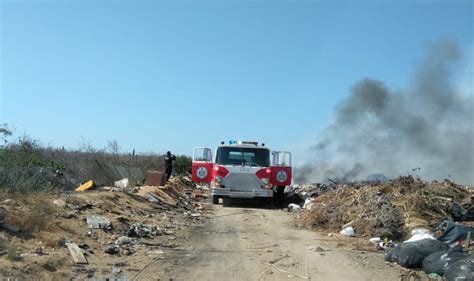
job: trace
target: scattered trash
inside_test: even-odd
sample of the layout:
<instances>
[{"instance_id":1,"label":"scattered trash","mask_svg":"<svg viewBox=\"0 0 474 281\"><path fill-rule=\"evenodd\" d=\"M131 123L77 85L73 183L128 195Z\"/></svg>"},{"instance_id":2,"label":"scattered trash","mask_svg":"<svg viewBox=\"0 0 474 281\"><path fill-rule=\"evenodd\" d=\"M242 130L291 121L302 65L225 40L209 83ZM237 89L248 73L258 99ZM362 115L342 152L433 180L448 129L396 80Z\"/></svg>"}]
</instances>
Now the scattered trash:
<instances>
[{"instance_id":1,"label":"scattered trash","mask_svg":"<svg viewBox=\"0 0 474 281\"><path fill-rule=\"evenodd\" d=\"M128 178L124 178L124 179L117 181L114 182L114 186L117 188L126 189L130 188L131 186L130 182Z\"/></svg>"},{"instance_id":2,"label":"scattered trash","mask_svg":"<svg viewBox=\"0 0 474 281\"><path fill-rule=\"evenodd\" d=\"M59 207L63 207L66 206L66 202L64 200L58 199L56 200L55 201L54 199L53 204Z\"/></svg>"},{"instance_id":3,"label":"scattered trash","mask_svg":"<svg viewBox=\"0 0 474 281\"><path fill-rule=\"evenodd\" d=\"M44 248L40 246L41 247L36 248L34 252L36 254L40 256L45 255Z\"/></svg>"},{"instance_id":4,"label":"scattered trash","mask_svg":"<svg viewBox=\"0 0 474 281\"><path fill-rule=\"evenodd\" d=\"M66 245L69 250L71 255L73 259L76 264L88 264L88 262L81 250L76 244L71 243L67 243Z\"/></svg>"},{"instance_id":5,"label":"scattered trash","mask_svg":"<svg viewBox=\"0 0 474 281\"><path fill-rule=\"evenodd\" d=\"M417 240L419 241L401 243L397 245L394 249L385 256L385 260L391 262L396 262L402 266L408 268L417 268L421 267L424 259L431 254L437 252L449 250L449 246L446 244L437 240L429 239Z\"/></svg>"},{"instance_id":6,"label":"scattered trash","mask_svg":"<svg viewBox=\"0 0 474 281\"><path fill-rule=\"evenodd\" d=\"M288 209L291 211L299 211L301 208L299 205L292 203L291 202L288 206Z\"/></svg>"},{"instance_id":7,"label":"scattered trash","mask_svg":"<svg viewBox=\"0 0 474 281\"><path fill-rule=\"evenodd\" d=\"M354 228L350 226L345 228L340 231L340 234L346 236L354 236L355 234Z\"/></svg>"},{"instance_id":8,"label":"scattered trash","mask_svg":"<svg viewBox=\"0 0 474 281\"><path fill-rule=\"evenodd\" d=\"M111 223L107 218L99 216L95 216L94 215L90 216L86 216L86 219L88 227L92 229L101 229L110 230L112 227Z\"/></svg>"},{"instance_id":9,"label":"scattered trash","mask_svg":"<svg viewBox=\"0 0 474 281\"><path fill-rule=\"evenodd\" d=\"M444 221L435 227L435 231L440 231L444 234L442 236L438 237L438 240L449 244L452 244L458 241L462 241L465 240L469 232L470 232L474 233L474 228L450 221Z\"/></svg>"},{"instance_id":10,"label":"scattered trash","mask_svg":"<svg viewBox=\"0 0 474 281\"><path fill-rule=\"evenodd\" d=\"M50 272L61 273L63 278L80 275L85 278L93 279L99 276L110 277L113 271L116 279L122 273L124 280L128 277L129 268L116 264L119 257L126 259L128 255L134 255L132 261L148 261L152 258L160 259L167 257L164 253L165 249L187 246L185 241L189 240L188 227L202 225L204 204L201 200L206 195L191 197L194 185L185 177L175 176L163 187L152 187L147 191L154 194L164 202L151 203L138 192L131 190L120 190L116 187L110 187L114 192L79 192L26 194L17 201L0 199L0 254L2 261L2 272L16 276L42 276L51 277ZM25 227L24 231L14 225L7 224L16 221ZM110 255L116 255L109 263L101 260ZM16 256L23 257L24 261L16 262ZM37 229L35 224L49 224Z\"/></svg>"},{"instance_id":11,"label":"scattered trash","mask_svg":"<svg viewBox=\"0 0 474 281\"><path fill-rule=\"evenodd\" d=\"M68 240L67 239L63 237L61 238L57 241L57 244L61 247L67 247L67 243L68 244L72 242Z\"/></svg>"},{"instance_id":12,"label":"scattered trash","mask_svg":"<svg viewBox=\"0 0 474 281\"><path fill-rule=\"evenodd\" d=\"M17 234L20 233L21 229L18 227L17 226L5 223L1 224L0 223L0 228L6 229L8 231L13 234Z\"/></svg>"},{"instance_id":13,"label":"scattered trash","mask_svg":"<svg viewBox=\"0 0 474 281\"><path fill-rule=\"evenodd\" d=\"M125 245L136 244L137 242L136 240L127 236L122 236L116 240L116 244L120 246Z\"/></svg>"},{"instance_id":14,"label":"scattered trash","mask_svg":"<svg viewBox=\"0 0 474 281\"><path fill-rule=\"evenodd\" d=\"M143 237L154 238L155 236L162 235L163 233L161 229L154 225L150 225L139 223L133 223L130 227L130 228L127 235L129 237L134 237L138 238Z\"/></svg>"},{"instance_id":15,"label":"scattered trash","mask_svg":"<svg viewBox=\"0 0 474 281\"><path fill-rule=\"evenodd\" d=\"M114 274L118 274L122 272L122 269L119 267L113 267L112 272Z\"/></svg>"},{"instance_id":16,"label":"scattered trash","mask_svg":"<svg viewBox=\"0 0 474 281\"><path fill-rule=\"evenodd\" d=\"M382 239L379 237L375 237L368 240L375 245L378 245L381 241L382 243Z\"/></svg>"},{"instance_id":17,"label":"scattered trash","mask_svg":"<svg viewBox=\"0 0 474 281\"><path fill-rule=\"evenodd\" d=\"M2 205L11 205L9 206L13 205L16 205L16 201L12 199L7 199L3 201Z\"/></svg>"},{"instance_id":18,"label":"scattered trash","mask_svg":"<svg viewBox=\"0 0 474 281\"><path fill-rule=\"evenodd\" d=\"M388 240L386 237L383 241L379 242L377 246L376 245L376 249L381 250L387 251L388 250L393 248L397 246L392 240Z\"/></svg>"},{"instance_id":19,"label":"scattered trash","mask_svg":"<svg viewBox=\"0 0 474 281\"><path fill-rule=\"evenodd\" d=\"M416 228L412 230L411 233L412 236L420 234L432 234L431 230L424 228Z\"/></svg>"},{"instance_id":20,"label":"scattered trash","mask_svg":"<svg viewBox=\"0 0 474 281\"><path fill-rule=\"evenodd\" d=\"M166 174L158 171L152 170L148 170L146 174L144 185L149 186L164 186L166 183Z\"/></svg>"},{"instance_id":21,"label":"scattered trash","mask_svg":"<svg viewBox=\"0 0 474 281\"><path fill-rule=\"evenodd\" d=\"M291 191L285 190L284 197L284 202L289 205L291 204L295 204L299 205L306 201L305 200L301 195L294 191L290 190Z\"/></svg>"},{"instance_id":22,"label":"scattered trash","mask_svg":"<svg viewBox=\"0 0 474 281\"><path fill-rule=\"evenodd\" d=\"M95 187L95 184L93 180L90 180L81 185L77 188L74 190L77 192L81 192L91 189Z\"/></svg>"},{"instance_id":23,"label":"scattered trash","mask_svg":"<svg viewBox=\"0 0 474 281\"><path fill-rule=\"evenodd\" d=\"M163 258L165 254L165 252L161 250L151 250L146 252L147 256L151 257L152 258Z\"/></svg>"},{"instance_id":24,"label":"scattered trash","mask_svg":"<svg viewBox=\"0 0 474 281\"><path fill-rule=\"evenodd\" d=\"M110 244L106 246L105 253L112 255L118 254L119 252L119 247L115 244Z\"/></svg>"},{"instance_id":25,"label":"scattered trash","mask_svg":"<svg viewBox=\"0 0 474 281\"><path fill-rule=\"evenodd\" d=\"M405 243L409 242L413 242L425 239L431 239L435 240L436 239L432 234L426 233L416 233L409 239L403 242Z\"/></svg>"},{"instance_id":26,"label":"scattered trash","mask_svg":"<svg viewBox=\"0 0 474 281\"><path fill-rule=\"evenodd\" d=\"M444 251L433 253L428 256L423 260L422 265L423 270L427 273L435 273L443 276L448 267L452 264L466 257L466 256L462 251L462 247L457 246L450 249L446 251Z\"/></svg>"},{"instance_id":27,"label":"scattered trash","mask_svg":"<svg viewBox=\"0 0 474 281\"><path fill-rule=\"evenodd\" d=\"M204 198L204 199L208 197L202 190L197 190L192 192L191 197L194 199L200 198Z\"/></svg>"},{"instance_id":28,"label":"scattered trash","mask_svg":"<svg viewBox=\"0 0 474 281\"><path fill-rule=\"evenodd\" d=\"M474 207L472 201L471 201L463 206L455 202L452 205L450 211L451 216L452 216L454 221L474 221Z\"/></svg>"},{"instance_id":29,"label":"scattered trash","mask_svg":"<svg viewBox=\"0 0 474 281\"><path fill-rule=\"evenodd\" d=\"M315 200L314 198L307 198L305 201L304 206L303 204L303 209L307 211L311 211L312 208Z\"/></svg>"}]
</instances>

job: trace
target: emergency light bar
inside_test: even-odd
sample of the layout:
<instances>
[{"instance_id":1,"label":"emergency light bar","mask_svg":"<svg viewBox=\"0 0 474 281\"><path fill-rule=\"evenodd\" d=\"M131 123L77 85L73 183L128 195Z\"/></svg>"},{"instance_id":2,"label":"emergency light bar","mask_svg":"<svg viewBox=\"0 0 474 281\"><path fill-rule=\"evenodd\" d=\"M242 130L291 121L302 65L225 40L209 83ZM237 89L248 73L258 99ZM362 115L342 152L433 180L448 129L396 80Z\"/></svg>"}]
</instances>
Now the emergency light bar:
<instances>
[{"instance_id":1,"label":"emergency light bar","mask_svg":"<svg viewBox=\"0 0 474 281\"><path fill-rule=\"evenodd\" d=\"M229 145L234 145L251 144L257 146L258 146L258 142L252 141L241 141L229 140Z\"/></svg>"}]
</instances>

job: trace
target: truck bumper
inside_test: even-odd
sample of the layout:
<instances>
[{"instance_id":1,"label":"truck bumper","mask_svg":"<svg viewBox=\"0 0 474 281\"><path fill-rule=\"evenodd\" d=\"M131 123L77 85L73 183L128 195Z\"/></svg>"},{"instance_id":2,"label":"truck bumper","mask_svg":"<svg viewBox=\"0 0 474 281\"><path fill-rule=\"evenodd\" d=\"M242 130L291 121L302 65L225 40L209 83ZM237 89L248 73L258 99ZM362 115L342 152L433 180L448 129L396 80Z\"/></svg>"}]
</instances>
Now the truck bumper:
<instances>
[{"instance_id":1,"label":"truck bumper","mask_svg":"<svg viewBox=\"0 0 474 281\"><path fill-rule=\"evenodd\" d=\"M245 198L266 197L273 197L273 190L260 189L245 191L239 191L231 190L228 188L212 188L211 193L214 196L233 198Z\"/></svg>"}]
</instances>

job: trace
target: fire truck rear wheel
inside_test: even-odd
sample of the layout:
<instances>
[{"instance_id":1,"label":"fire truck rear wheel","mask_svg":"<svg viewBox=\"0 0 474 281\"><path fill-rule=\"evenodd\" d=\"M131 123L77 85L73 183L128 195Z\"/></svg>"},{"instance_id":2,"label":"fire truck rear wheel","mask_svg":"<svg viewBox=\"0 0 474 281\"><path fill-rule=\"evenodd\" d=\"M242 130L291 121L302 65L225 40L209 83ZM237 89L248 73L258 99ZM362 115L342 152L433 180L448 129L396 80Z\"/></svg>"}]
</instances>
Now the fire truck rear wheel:
<instances>
[{"instance_id":1,"label":"fire truck rear wheel","mask_svg":"<svg viewBox=\"0 0 474 281\"><path fill-rule=\"evenodd\" d=\"M212 203L214 204L218 204L219 202L219 197L215 195L213 195L212 198Z\"/></svg>"}]
</instances>

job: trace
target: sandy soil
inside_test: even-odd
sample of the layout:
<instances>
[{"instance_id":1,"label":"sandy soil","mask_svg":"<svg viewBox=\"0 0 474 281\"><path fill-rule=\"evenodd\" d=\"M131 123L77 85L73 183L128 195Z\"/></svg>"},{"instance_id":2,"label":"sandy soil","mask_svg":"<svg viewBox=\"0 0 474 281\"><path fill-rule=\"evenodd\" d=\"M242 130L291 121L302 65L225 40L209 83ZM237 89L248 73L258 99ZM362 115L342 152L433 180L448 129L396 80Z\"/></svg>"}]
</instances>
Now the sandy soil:
<instances>
[{"instance_id":1,"label":"sandy soil","mask_svg":"<svg viewBox=\"0 0 474 281\"><path fill-rule=\"evenodd\" d=\"M245 202L234 202L230 206L214 205L208 220L201 225L193 227L190 239L184 246L166 251L164 259L152 261L133 277L137 280L287 280L299 279L306 280L399 280L401 271L399 267L393 267L384 263L382 254L347 249L338 244L328 241L326 237L311 231L295 227L295 214L280 210L256 208Z\"/></svg>"}]
</instances>

